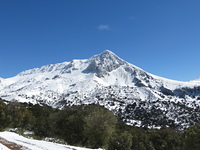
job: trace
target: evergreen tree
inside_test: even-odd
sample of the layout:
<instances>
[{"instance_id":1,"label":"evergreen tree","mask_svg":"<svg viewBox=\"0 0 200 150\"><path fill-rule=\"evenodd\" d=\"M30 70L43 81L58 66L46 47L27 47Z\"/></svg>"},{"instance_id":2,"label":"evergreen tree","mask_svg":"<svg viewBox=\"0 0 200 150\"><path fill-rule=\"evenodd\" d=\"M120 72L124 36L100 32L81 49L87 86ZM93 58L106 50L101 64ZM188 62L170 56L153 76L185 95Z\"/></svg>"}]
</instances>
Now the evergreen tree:
<instances>
[{"instance_id":1,"label":"evergreen tree","mask_svg":"<svg viewBox=\"0 0 200 150\"><path fill-rule=\"evenodd\" d=\"M180 150L181 146L181 136L177 133L174 131L170 129L166 128L167 129L153 130L154 131L150 133L150 140L153 144L156 150L158 149L159 150Z\"/></svg>"},{"instance_id":2,"label":"evergreen tree","mask_svg":"<svg viewBox=\"0 0 200 150\"><path fill-rule=\"evenodd\" d=\"M85 118L84 121L85 121L84 130L84 134L87 139L87 146L91 147L92 148L106 148L113 132L115 131L115 128L117 123L117 119L112 112L102 107L100 107L95 105L90 108L92 108Z\"/></svg>"},{"instance_id":3,"label":"evergreen tree","mask_svg":"<svg viewBox=\"0 0 200 150\"><path fill-rule=\"evenodd\" d=\"M0 99L0 130L2 130L7 127L10 126L12 118L11 117L11 116L6 114L6 111L7 107L5 103L4 104L3 100Z\"/></svg>"},{"instance_id":4,"label":"evergreen tree","mask_svg":"<svg viewBox=\"0 0 200 150\"><path fill-rule=\"evenodd\" d=\"M183 136L183 150L199 150L200 148L200 123L197 124L192 126L185 130Z\"/></svg>"},{"instance_id":5,"label":"evergreen tree","mask_svg":"<svg viewBox=\"0 0 200 150\"><path fill-rule=\"evenodd\" d=\"M84 121L83 122L84 116L84 110L81 108L84 106L74 106L70 107L66 107L65 109L58 112L50 116L50 120L51 120L54 131L55 134L59 137L63 139L68 143L72 145L83 145L84 141L83 131Z\"/></svg>"},{"instance_id":6,"label":"evergreen tree","mask_svg":"<svg viewBox=\"0 0 200 150\"><path fill-rule=\"evenodd\" d=\"M8 117L12 118L12 127L17 128L21 128L22 130L24 129L28 129L30 130L34 124L35 122L35 118L30 110L29 110L23 106L21 104L14 101L10 102L6 107L6 113Z\"/></svg>"},{"instance_id":7,"label":"evergreen tree","mask_svg":"<svg viewBox=\"0 0 200 150\"><path fill-rule=\"evenodd\" d=\"M132 142L132 135L127 131L125 131L121 133L114 133L110 141L108 146L108 150L131 150Z\"/></svg>"},{"instance_id":8,"label":"evergreen tree","mask_svg":"<svg viewBox=\"0 0 200 150\"><path fill-rule=\"evenodd\" d=\"M32 129L33 129L33 130L35 134L35 135L43 137L50 136L52 132L51 131L52 129L50 127L49 117L53 112L54 114L54 109L52 107L46 106L41 106L37 104L35 105L30 108L29 108L32 112L34 116L36 119L35 123Z\"/></svg>"}]
</instances>

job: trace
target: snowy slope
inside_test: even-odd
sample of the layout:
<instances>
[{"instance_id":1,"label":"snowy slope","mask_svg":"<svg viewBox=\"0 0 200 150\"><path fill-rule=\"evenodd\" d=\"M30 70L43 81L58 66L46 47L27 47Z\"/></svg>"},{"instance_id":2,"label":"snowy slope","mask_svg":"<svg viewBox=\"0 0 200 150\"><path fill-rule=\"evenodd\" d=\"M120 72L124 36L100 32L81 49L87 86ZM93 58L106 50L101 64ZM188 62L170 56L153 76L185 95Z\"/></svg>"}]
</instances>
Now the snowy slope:
<instances>
[{"instance_id":1,"label":"snowy slope","mask_svg":"<svg viewBox=\"0 0 200 150\"><path fill-rule=\"evenodd\" d=\"M15 133L10 132L6 131L4 132L0 132L0 138L6 139L5 140L16 144L24 147L24 149L31 150L90 150L92 149L84 148L83 148L72 146L60 144L45 141L30 139L26 138ZM3 150L9 150L9 149L2 145L0 145L0 149Z\"/></svg>"},{"instance_id":2,"label":"snowy slope","mask_svg":"<svg viewBox=\"0 0 200 150\"><path fill-rule=\"evenodd\" d=\"M199 77L195 79L190 81L191 82L200 82L200 77Z\"/></svg>"},{"instance_id":3,"label":"snowy slope","mask_svg":"<svg viewBox=\"0 0 200 150\"><path fill-rule=\"evenodd\" d=\"M9 149L5 146L1 144L0 145L0 150L11 150Z\"/></svg>"},{"instance_id":4,"label":"snowy slope","mask_svg":"<svg viewBox=\"0 0 200 150\"><path fill-rule=\"evenodd\" d=\"M10 84L11 83L7 80L2 78L0 78L0 90L4 88L6 86Z\"/></svg>"},{"instance_id":5,"label":"snowy slope","mask_svg":"<svg viewBox=\"0 0 200 150\"><path fill-rule=\"evenodd\" d=\"M102 105L111 110L117 115L120 115L127 124L142 126L146 124L144 120L148 118L141 118L136 115L138 112L145 110L146 114L139 114L137 115L143 116L151 114L155 115L154 111L160 111L156 113L165 115L154 116L154 118L159 117L156 119L163 120L162 116L163 116L169 120L173 120L173 124L181 124L181 126L188 127L191 122L194 123L194 115L200 121L199 113L194 112L199 112L200 100L200 82L183 82L166 79L149 73L123 60L109 50L107 50L102 53L85 60L73 60L70 62L65 62L56 64L52 64L28 70L20 73L14 77L6 79L0 79L0 98L7 100L16 100L22 102L29 102L33 103L46 104L54 107L61 108L65 106L96 103ZM183 113L182 115L187 117L181 119L177 118L179 113ZM184 109L188 110L193 109L192 113L193 117L186 111ZM148 126L154 126L150 124L148 122ZM192 121L187 122L188 119Z\"/></svg>"},{"instance_id":6,"label":"snowy slope","mask_svg":"<svg viewBox=\"0 0 200 150\"><path fill-rule=\"evenodd\" d=\"M96 55L91 58L87 60L74 60L70 62L67 62L56 64L47 65L40 68L36 68L25 71L20 73L16 76L12 78L6 79L0 79L0 87L2 90L0 93L1 97L7 100L17 99L23 102L31 101L36 103L35 98L31 98L32 96L36 97L40 95L40 99L43 99L49 101L54 101L58 99L59 95L64 94L71 92L87 93L98 87L114 85L125 86L136 86L141 85L145 86L150 87L157 90L162 86L163 86L171 90L181 87L192 87L200 84L196 83L188 82L180 82L166 79L152 75L133 65L126 62L120 58L110 51L106 50L102 54ZM48 98L48 95L42 95L47 92L54 95L56 99L52 99L53 97Z\"/></svg>"}]
</instances>

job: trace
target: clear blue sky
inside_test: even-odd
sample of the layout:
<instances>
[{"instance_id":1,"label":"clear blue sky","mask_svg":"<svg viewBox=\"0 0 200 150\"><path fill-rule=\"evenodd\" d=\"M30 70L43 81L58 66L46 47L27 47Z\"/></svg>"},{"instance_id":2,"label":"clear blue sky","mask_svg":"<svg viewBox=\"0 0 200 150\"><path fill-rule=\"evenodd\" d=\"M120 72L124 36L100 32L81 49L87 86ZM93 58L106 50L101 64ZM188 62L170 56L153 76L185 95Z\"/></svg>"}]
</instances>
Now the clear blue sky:
<instances>
[{"instance_id":1,"label":"clear blue sky","mask_svg":"<svg viewBox=\"0 0 200 150\"><path fill-rule=\"evenodd\" d=\"M171 79L183 81L191 80L200 76L200 5L200 0L0 0L0 77L6 78L14 76L22 71L44 65L57 63L67 61L74 59L85 59L109 49L123 59L153 74Z\"/></svg>"}]
</instances>

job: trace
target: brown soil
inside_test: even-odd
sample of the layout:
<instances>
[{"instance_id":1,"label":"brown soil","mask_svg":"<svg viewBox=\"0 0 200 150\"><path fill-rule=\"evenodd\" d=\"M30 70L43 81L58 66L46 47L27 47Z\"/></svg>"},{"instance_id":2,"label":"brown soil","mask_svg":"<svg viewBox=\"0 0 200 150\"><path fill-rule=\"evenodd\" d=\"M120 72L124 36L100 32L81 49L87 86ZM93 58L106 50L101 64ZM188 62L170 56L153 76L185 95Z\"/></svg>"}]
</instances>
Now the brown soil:
<instances>
[{"instance_id":1,"label":"brown soil","mask_svg":"<svg viewBox=\"0 0 200 150\"><path fill-rule=\"evenodd\" d=\"M10 142L2 138L0 138L0 143L2 144L11 150L26 150L28 149L22 146L18 145L15 143Z\"/></svg>"}]
</instances>

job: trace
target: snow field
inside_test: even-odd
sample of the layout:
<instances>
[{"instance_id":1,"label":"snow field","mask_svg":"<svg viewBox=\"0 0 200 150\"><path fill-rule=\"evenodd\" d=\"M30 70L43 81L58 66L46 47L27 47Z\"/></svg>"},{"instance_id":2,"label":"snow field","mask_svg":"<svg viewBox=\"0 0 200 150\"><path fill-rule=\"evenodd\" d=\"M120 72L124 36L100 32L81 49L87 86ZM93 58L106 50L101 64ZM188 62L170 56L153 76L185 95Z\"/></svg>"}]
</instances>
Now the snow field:
<instances>
[{"instance_id":1,"label":"snow field","mask_svg":"<svg viewBox=\"0 0 200 150\"><path fill-rule=\"evenodd\" d=\"M6 139L6 140L10 142L15 143L24 147L29 150L90 150L92 149L84 148L83 148L72 146L61 144L59 144L51 142L43 141L31 139L26 138L22 136L12 132L4 131L5 132L0 132L0 138ZM0 150L9 150L8 148L1 144L0 145ZM97 150L102 150L100 149L99 149Z\"/></svg>"}]
</instances>

